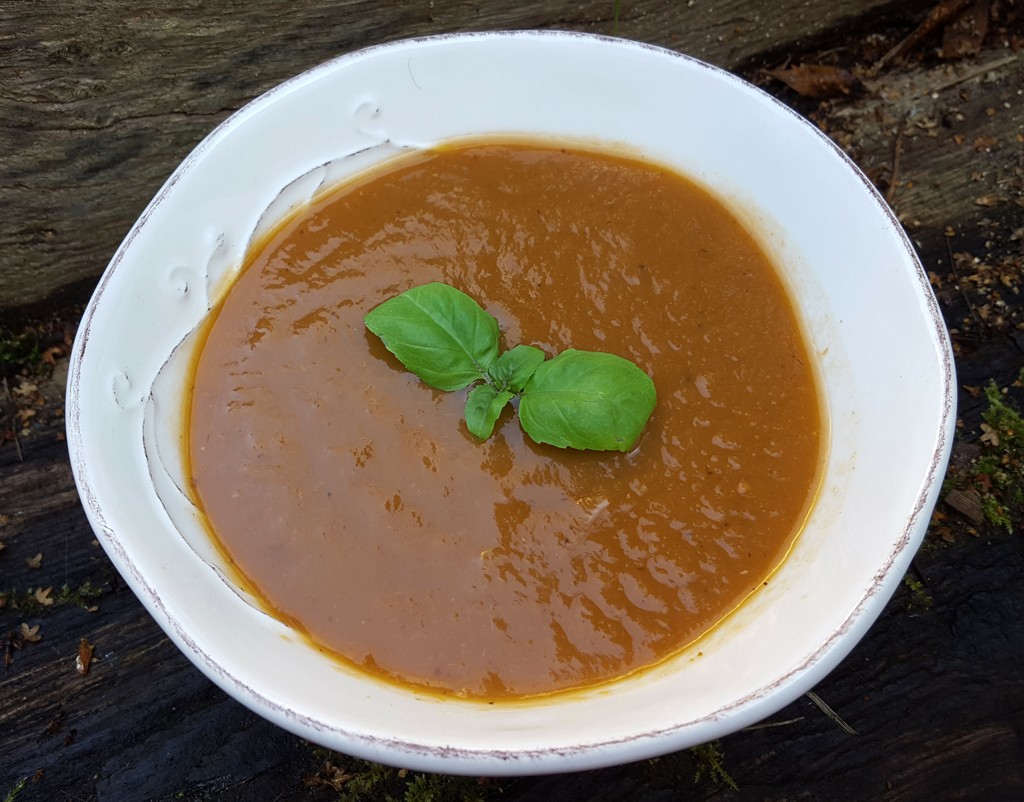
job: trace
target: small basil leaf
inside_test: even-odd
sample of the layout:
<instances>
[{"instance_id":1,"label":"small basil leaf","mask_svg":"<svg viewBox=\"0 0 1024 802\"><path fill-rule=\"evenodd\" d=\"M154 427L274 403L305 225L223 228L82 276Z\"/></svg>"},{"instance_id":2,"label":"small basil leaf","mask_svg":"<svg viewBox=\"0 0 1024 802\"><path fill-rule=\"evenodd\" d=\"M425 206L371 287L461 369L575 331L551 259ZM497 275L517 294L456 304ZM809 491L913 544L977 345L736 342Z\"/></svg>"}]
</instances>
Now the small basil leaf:
<instances>
[{"instance_id":1,"label":"small basil leaf","mask_svg":"<svg viewBox=\"0 0 1024 802\"><path fill-rule=\"evenodd\" d=\"M522 427L534 441L564 448L628 451L632 448L646 424L656 402L656 392L652 381L646 373L629 361L611 354L570 349L543 363L531 376L522 393L519 408Z\"/></svg>"},{"instance_id":2,"label":"small basil leaf","mask_svg":"<svg viewBox=\"0 0 1024 802\"><path fill-rule=\"evenodd\" d=\"M385 346L408 370L433 387L447 391L460 389L485 376L498 354L499 331L497 321L468 296L455 288L439 283L431 283L413 288L380 304L365 316L365 326L382 340Z\"/></svg>"},{"instance_id":3,"label":"small basil leaf","mask_svg":"<svg viewBox=\"0 0 1024 802\"><path fill-rule=\"evenodd\" d=\"M519 345L500 355L488 370L488 374L494 385L501 390L509 390L516 394L521 391L532 374L547 357L541 349L531 346Z\"/></svg>"},{"instance_id":4,"label":"small basil leaf","mask_svg":"<svg viewBox=\"0 0 1024 802\"><path fill-rule=\"evenodd\" d=\"M486 440L491 436L496 422L503 408L513 398L514 393L506 391L499 391L489 384L480 384L473 388L468 395L465 410L465 416L468 429L473 435L482 440Z\"/></svg>"}]
</instances>

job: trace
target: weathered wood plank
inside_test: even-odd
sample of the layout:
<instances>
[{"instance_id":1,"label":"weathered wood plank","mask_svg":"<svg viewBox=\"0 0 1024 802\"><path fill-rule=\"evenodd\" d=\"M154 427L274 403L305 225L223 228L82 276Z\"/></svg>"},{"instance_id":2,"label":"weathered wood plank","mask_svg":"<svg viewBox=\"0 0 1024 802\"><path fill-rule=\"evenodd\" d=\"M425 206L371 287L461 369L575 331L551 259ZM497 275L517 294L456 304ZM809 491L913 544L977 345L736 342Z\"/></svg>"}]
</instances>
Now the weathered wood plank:
<instances>
[{"instance_id":1,"label":"weathered wood plank","mask_svg":"<svg viewBox=\"0 0 1024 802\"><path fill-rule=\"evenodd\" d=\"M676 49L728 68L829 35L838 36L852 21L870 15L877 25L895 17L913 17L929 4L921 0L782 0L759 10L743 0L708 1L639 0L623 2L616 27L613 0L551 0L541 3L434 2L430 0L283 3L199 2L173 5L150 0L134 2L24 2L0 1L0 209L0 309L37 303L60 293L82 301L138 215L177 164L219 122L252 98L291 76L349 50L402 37L457 31L535 28L568 29L620 35Z\"/></svg>"},{"instance_id":2,"label":"weathered wood plank","mask_svg":"<svg viewBox=\"0 0 1024 802\"><path fill-rule=\"evenodd\" d=\"M992 50L967 62L912 67L865 78L865 95L856 103L841 103L827 113L826 130L883 189L906 228L924 252L943 254L947 226L955 249L958 236L991 241L992 220L1003 221L1011 232L1024 218L1024 55L1010 47Z\"/></svg>"}]
</instances>

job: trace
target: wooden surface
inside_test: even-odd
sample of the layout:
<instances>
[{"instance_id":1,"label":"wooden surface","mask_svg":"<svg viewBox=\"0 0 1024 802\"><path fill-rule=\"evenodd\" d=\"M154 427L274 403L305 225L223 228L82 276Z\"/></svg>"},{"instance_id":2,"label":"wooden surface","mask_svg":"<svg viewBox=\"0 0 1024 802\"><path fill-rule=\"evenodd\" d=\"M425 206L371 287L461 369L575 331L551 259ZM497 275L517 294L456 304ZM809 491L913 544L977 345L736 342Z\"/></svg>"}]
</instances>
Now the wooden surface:
<instances>
[{"instance_id":1,"label":"wooden surface","mask_svg":"<svg viewBox=\"0 0 1024 802\"><path fill-rule=\"evenodd\" d=\"M1024 53L1024 11L1018 2L882 2L878 0L780 0L769 5L730 0L623 0L615 29L615 2L294 2L241 3L7 2L0 12L0 335L30 332L48 358L27 375L11 370L0 387L0 644L0 797L20 785L17 800L322 800L356 792L342 774L371 771L343 756L329 755L257 718L217 690L174 648L122 582L96 543L82 512L68 466L61 414L67 343L81 306L120 240L169 172L215 124L257 94L303 69L361 45L443 31L535 27L611 33L687 52L742 74L810 117L846 149L896 208L930 273L956 348L962 425L954 470L967 477L981 448L982 386L992 380L1021 400L1015 381L1024 359ZM713 768L709 750L688 751L656 761L582 774L470 784L472 794L505 800L1023 800L1024 789L1024 538L943 506L907 580L867 638L815 691L842 722L842 726L806 697L759 726L723 739L716 747L735 789ZM87 675L75 670L83 638L94 650ZM913 36L931 13L955 8L956 13ZM390 774L391 793L401 799L411 778ZM807 64L825 68L811 83ZM452 785L433 798L458 798Z\"/></svg>"},{"instance_id":2,"label":"wooden surface","mask_svg":"<svg viewBox=\"0 0 1024 802\"><path fill-rule=\"evenodd\" d=\"M252 98L293 75L352 49L398 38L450 31L532 28L572 29L611 34L614 0L582 3L569 0L521 3L418 0L414 2L238 2L73 2L8 0L0 3L0 71L4 82L0 102L0 204L0 250L5 265L0 275L0 309L40 301L67 287L79 290L94 280L139 213L174 168L215 125ZM621 4L620 34L681 50L733 68L768 48L786 47L844 24L853 13L895 6L880 0L836 2L780 0L763 17L735 0L710 9L710 3L640 0Z\"/></svg>"}]
</instances>

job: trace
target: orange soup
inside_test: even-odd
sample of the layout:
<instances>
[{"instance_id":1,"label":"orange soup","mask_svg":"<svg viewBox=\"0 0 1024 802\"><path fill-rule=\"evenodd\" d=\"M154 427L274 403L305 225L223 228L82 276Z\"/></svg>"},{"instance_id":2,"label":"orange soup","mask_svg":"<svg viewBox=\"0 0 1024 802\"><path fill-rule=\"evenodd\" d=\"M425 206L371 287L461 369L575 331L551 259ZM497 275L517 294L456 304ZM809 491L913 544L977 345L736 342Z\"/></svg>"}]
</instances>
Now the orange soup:
<instances>
[{"instance_id":1,"label":"orange soup","mask_svg":"<svg viewBox=\"0 0 1024 802\"><path fill-rule=\"evenodd\" d=\"M514 698L598 684L652 666L696 640L768 580L802 526L817 487L823 437L815 374L794 310L770 260L721 202L687 179L648 163L606 154L523 143L479 143L404 156L315 200L285 221L250 253L243 271L216 311L196 364L188 436L193 487L215 540L268 609L340 659L388 680L444 694L491 699ZM523 342L553 355L569 348L610 352L629 359L653 378L659 401L637 445L628 453L563 450L531 442L508 407L486 443L471 436L462 418L466 393L433 390L407 371L364 326L364 314L401 291L436 280L458 287L499 320L505 349Z\"/></svg>"}]
</instances>

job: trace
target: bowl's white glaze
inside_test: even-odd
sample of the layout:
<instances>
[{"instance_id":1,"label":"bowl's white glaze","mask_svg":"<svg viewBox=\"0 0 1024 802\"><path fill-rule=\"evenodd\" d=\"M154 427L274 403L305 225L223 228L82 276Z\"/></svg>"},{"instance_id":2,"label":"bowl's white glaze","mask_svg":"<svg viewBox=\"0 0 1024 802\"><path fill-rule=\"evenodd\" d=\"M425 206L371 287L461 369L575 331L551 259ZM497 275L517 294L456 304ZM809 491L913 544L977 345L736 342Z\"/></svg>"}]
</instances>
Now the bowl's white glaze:
<instances>
[{"instance_id":1,"label":"bowl's white glaze","mask_svg":"<svg viewBox=\"0 0 1024 802\"><path fill-rule=\"evenodd\" d=\"M452 36L400 42L350 54L297 77L250 104L215 130L167 181L114 256L85 314L76 342L68 390L68 441L81 498L99 540L153 616L196 665L235 698L289 730L343 752L423 770L502 775L573 770L635 760L714 739L769 715L813 686L846 655L882 610L922 538L942 480L954 423L953 366L945 330L925 275L898 223L861 173L817 130L778 102L728 74L670 51L577 33L524 33ZM176 450L188 337L238 267L251 237L320 188L406 147L484 134L526 134L620 145L692 176L725 198L775 256L799 306L822 376L832 436L822 491L793 553L767 586L696 647L639 676L576 694L511 704L440 701L360 675L325 658L282 624L255 609L222 577L217 556L181 491L182 469Z\"/></svg>"}]
</instances>

